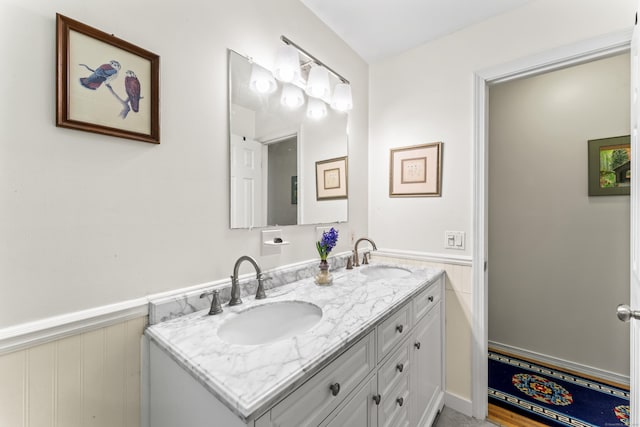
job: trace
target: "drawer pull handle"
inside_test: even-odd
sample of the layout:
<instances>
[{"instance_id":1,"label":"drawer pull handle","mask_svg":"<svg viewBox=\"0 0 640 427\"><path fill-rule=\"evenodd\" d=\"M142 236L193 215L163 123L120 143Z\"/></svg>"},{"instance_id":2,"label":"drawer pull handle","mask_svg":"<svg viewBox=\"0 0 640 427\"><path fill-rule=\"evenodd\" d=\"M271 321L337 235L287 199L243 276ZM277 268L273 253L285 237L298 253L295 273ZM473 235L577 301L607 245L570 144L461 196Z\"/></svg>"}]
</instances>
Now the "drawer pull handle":
<instances>
[{"instance_id":1,"label":"drawer pull handle","mask_svg":"<svg viewBox=\"0 0 640 427\"><path fill-rule=\"evenodd\" d=\"M379 406L381 399L381 395L379 394L373 396L373 400L377 406L378 404Z\"/></svg>"},{"instance_id":2,"label":"drawer pull handle","mask_svg":"<svg viewBox=\"0 0 640 427\"><path fill-rule=\"evenodd\" d=\"M419 342L415 342L414 345L415 348L419 350L421 346L421 343Z\"/></svg>"},{"instance_id":3,"label":"drawer pull handle","mask_svg":"<svg viewBox=\"0 0 640 427\"><path fill-rule=\"evenodd\" d=\"M396 326L396 330L400 333L404 332L403 331L403 325L401 324Z\"/></svg>"},{"instance_id":4,"label":"drawer pull handle","mask_svg":"<svg viewBox=\"0 0 640 427\"><path fill-rule=\"evenodd\" d=\"M335 384L331 384L329 388L330 388L331 391L333 396L337 396L340 390L340 384L338 383L333 383Z\"/></svg>"},{"instance_id":5,"label":"drawer pull handle","mask_svg":"<svg viewBox=\"0 0 640 427\"><path fill-rule=\"evenodd\" d=\"M400 397L396 399L397 404L401 407L402 407L404 403L404 399L401 397Z\"/></svg>"},{"instance_id":6,"label":"drawer pull handle","mask_svg":"<svg viewBox=\"0 0 640 427\"><path fill-rule=\"evenodd\" d=\"M428 298L429 302L433 302L434 301L434 297L433 296L429 296Z\"/></svg>"},{"instance_id":7,"label":"drawer pull handle","mask_svg":"<svg viewBox=\"0 0 640 427\"><path fill-rule=\"evenodd\" d=\"M399 363L396 367L396 368L400 373L403 372L404 366L402 363Z\"/></svg>"}]
</instances>

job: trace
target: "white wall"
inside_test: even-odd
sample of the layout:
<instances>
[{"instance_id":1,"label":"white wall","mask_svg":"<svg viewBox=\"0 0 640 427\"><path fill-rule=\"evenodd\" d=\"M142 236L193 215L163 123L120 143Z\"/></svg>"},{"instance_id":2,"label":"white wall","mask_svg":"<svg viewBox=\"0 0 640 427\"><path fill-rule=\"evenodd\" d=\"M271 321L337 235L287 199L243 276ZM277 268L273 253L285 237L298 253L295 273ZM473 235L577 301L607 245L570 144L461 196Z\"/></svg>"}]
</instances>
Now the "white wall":
<instances>
[{"instance_id":1,"label":"white wall","mask_svg":"<svg viewBox=\"0 0 640 427\"><path fill-rule=\"evenodd\" d=\"M381 248L392 248L450 256L462 253L444 250L444 230L467 231L467 246L462 255L471 255L473 123L473 73L484 69L597 36L632 28L636 5L633 1L605 2L598 0L535 0L522 7L406 52L393 58L372 65L370 73L370 185L369 234ZM441 198L388 198L389 148L443 141L443 181ZM471 377L453 385L463 398L471 398ZM460 342L458 363L470 365L469 342ZM470 323L462 323L459 327L471 329ZM447 347L449 351L458 352L456 345ZM460 337L468 337L468 333L459 333Z\"/></svg>"},{"instance_id":2,"label":"white wall","mask_svg":"<svg viewBox=\"0 0 640 427\"><path fill-rule=\"evenodd\" d=\"M619 374L629 376L629 329L613 315L617 304L629 300L629 251L630 215L629 196L588 197L587 140L628 135L630 124L630 54L624 54L529 78L517 80L492 86L489 91L489 257L491 261L488 290L489 340Z\"/></svg>"},{"instance_id":3,"label":"white wall","mask_svg":"<svg viewBox=\"0 0 640 427\"><path fill-rule=\"evenodd\" d=\"M350 209L354 208L353 203L348 203L345 199L329 200L317 200L316 178L316 162L347 156L344 131L347 126L344 114L328 110L328 116L324 119L328 119L332 126L323 126L321 121L307 119L302 123L300 137L299 172L298 183L301 220L305 223L313 223L318 222L324 218L331 218L342 219L348 217ZM349 170L350 159L348 159L348 174L353 178L353 171ZM347 184L348 195L351 196L349 189L351 182L351 178ZM343 238L347 238L347 233L342 233Z\"/></svg>"},{"instance_id":4,"label":"white wall","mask_svg":"<svg viewBox=\"0 0 640 427\"><path fill-rule=\"evenodd\" d=\"M0 106L0 283L0 328L227 277L236 258L244 254L260 256L260 230L229 230L228 194L227 47L251 56L264 65L272 63L283 33L348 78L353 83L354 105L350 124L351 185L355 195L351 198L350 223L339 225L343 236L367 234L368 66L297 0L262 1L258 0L157 2L116 0L106 3L71 0L5 0L0 3L1 56L5 65L0 85L3 100ZM160 55L161 145L155 145L55 127L55 12L86 23ZM283 235L292 243L279 254L259 259L263 269L316 257L314 226L284 228ZM338 251L349 249L351 242L346 237L339 242Z\"/></svg>"}]
</instances>

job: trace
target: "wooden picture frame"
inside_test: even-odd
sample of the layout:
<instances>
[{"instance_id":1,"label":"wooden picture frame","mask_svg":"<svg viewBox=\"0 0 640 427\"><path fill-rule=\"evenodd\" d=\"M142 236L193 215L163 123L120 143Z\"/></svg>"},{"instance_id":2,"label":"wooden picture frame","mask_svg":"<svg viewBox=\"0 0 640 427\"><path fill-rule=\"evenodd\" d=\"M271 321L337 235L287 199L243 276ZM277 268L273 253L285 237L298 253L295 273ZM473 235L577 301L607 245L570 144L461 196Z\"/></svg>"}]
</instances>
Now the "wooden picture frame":
<instances>
[{"instance_id":1,"label":"wooden picture frame","mask_svg":"<svg viewBox=\"0 0 640 427\"><path fill-rule=\"evenodd\" d=\"M389 197L441 197L441 178L442 142L426 144L390 149L390 168Z\"/></svg>"},{"instance_id":2,"label":"wooden picture frame","mask_svg":"<svg viewBox=\"0 0 640 427\"><path fill-rule=\"evenodd\" d=\"M346 199L348 196L348 187L347 182L348 178L347 163L347 156L336 158L316 162L316 187L317 195L316 200L327 200Z\"/></svg>"},{"instance_id":3,"label":"wooden picture frame","mask_svg":"<svg viewBox=\"0 0 640 427\"><path fill-rule=\"evenodd\" d=\"M57 82L56 126L158 144L160 143L159 106L159 56L125 41L60 14L56 14Z\"/></svg>"},{"instance_id":4,"label":"wooden picture frame","mask_svg":"<svg viewBox=\"0 0 640 427\"><path fill-rule=\"evenodd\" d=\"M631 162L630 135L616 137L597 139L588 141L588 196L630 195L631 172L630 168Z\"/></svg>"}]
</instances>

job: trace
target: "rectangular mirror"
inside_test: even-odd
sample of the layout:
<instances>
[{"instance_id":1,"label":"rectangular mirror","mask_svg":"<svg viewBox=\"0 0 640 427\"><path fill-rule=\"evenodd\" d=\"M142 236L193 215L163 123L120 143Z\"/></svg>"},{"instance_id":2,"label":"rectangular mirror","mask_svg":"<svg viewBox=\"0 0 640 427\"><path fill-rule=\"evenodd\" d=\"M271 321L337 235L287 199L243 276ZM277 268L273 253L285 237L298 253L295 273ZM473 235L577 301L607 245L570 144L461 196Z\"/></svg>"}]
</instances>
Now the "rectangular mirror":
<instances>
[{"instance_id":1,"label":"rectangular mirror","mask_svg":"<svg viewBox=\"0 0 640 427\"><path fill-rule=\"evenodd\" d=\"M272 94L259 94L250 88L252 64L249 59L229 49L228 63L229 71L230 228L253 228L257 227L344 222L348 220L347 165L348 145L347 132L348 114L336 112L327 106L327 115L320 119L309 119L306 114L306 103L294 110L280 103L282 83L278 82L278 88ZM346 158L339 170L324 170L318 166L336 158ZM322 190L335 187L339 197L328 198L318 194Z\"/></svg>"}]
</instances>

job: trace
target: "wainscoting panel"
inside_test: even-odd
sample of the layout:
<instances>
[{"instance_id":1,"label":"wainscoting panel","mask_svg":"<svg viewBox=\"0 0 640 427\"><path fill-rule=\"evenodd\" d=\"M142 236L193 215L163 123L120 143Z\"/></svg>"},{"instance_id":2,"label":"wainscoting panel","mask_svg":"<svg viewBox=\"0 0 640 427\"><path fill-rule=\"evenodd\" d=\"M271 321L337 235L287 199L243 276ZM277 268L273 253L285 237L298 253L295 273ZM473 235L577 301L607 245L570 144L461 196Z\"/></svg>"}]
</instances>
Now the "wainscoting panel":
<instances>
[{"instance_id":1,"label":"wainscoting panel","mask_svg":"<svg viewBox=\"0 0 640 427\"><path fill-rule=\"evenodd\" d=\"M147 320L145 316L0 356L0 426L23 427L39 427L43 426L60 427L140 427L140 340Z\"/></svg>"}]
</instances>

